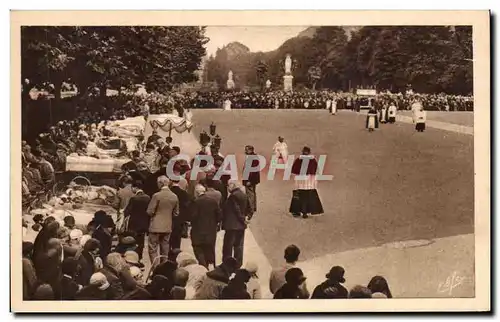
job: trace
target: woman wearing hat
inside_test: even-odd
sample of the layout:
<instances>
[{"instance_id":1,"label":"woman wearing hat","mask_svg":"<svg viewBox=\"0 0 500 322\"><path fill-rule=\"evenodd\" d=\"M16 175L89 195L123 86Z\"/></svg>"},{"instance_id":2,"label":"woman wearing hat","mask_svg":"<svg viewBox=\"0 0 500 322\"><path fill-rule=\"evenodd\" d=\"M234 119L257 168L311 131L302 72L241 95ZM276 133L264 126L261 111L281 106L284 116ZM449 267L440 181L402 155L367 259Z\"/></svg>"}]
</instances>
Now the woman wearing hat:
<instances>
[{"instance_id":1,"label":"woman wearing hat","mask_svg":"<svg viewBox=\"0 0 500 322\"><path fill-rule=\"evenodd\" d=\"M247 291L250 295L251 299L261 299L262 297L261 288L259 278L257 274L258 270L258 267L256 263L252 262L247 262L246 266L245 264L245 268L250 274L250 279L247 284Z\"/></svg>"},{"instance_id":2,"label":"woman wearing hat","mask_svg":"<svg viewBox=\"0 0 500 322\"><path fill-rule=\"evenodd\" d=\"M311 299L343 299L348 298L348 290L340 283L345 283L344 275L345 271L342 267L338 266L334 266L326 276L327 280L322 283L315 288L312 295Z\"/></svg>"},{"instance_id":3,"label":"woman wearing hat","mask_svg":"<svg viewBox=\"0 0 500 322\"><path fill-rule=\"evenodd\" d=\"M115 299L113 295L114 295L110 286L111 286L106 277L103 273L98 272L93 274L90 278L89 284L79 291L76 295L76 300L111 300Z\"/></svg>"},{"instance_id":4,"label":"woman wearing hat","mask_svg":"<svg viewBox=\"0 0 500 322\"><path fill-rule=\"evenodd\" d=\"M308 298L303 296L303 292L301 290L301 285L307 280L300 268L295 267L291 268L287 271L285 276L286 282L274 295L274 299L301 299Z\"/></svg>"},{"instance_id":5,"label":"woman wearing hat","mask_svg":"<svg viewBox=\"0 0 500 322\"><path fill-rule=\"evenodd\" d=\"M385 294L386 298L392 298L392 294L388 285L387 281L384 277L380 276L374 276L370 281L367 287L373 293L371 294L380 293Z\"/></svg>"},{"instance_id":6,"label":"woman wearing hat","mask_svg":"<svg viewBox=\"0 0 500 322\"><path fill-rule=\"evenodd\" d=\"M188 272L189 274L188 280L185 287L186 291L186 295L185 299L189 300L193 298L195 294L196 290L195 286L200 282L207 272L207 269L203 266L199 264L194 255L190 253L186 252L182 252L178 255L176 260L179 268L182 268Z\"/></svg>"},{"instance_id":7,"label":"woman wearing hat","mask_svg":"<svg viewBox=\"0 0 500 322\"><path fill-rule=\"evenodd\" d=\"M37 288L33 296L33 300L38 301L51 301L56 300L56 299L52 286L48 284L42 284L37 287Z\"/></svg>"},{"instance_id":8,"label":"woman wearing hat","mask_svg":"<svg viewBox=\"0 0 500 322\"><path fill-rule=\"evenodd\" d=\"M247 290L247 285L246 285L249 281L251 277L250 273L244 269L238 269L235 273L234 277L228 282L228 285L223 288L221 294L220 299L251 299L251 297Z\"/></svg>"}]
</instances>

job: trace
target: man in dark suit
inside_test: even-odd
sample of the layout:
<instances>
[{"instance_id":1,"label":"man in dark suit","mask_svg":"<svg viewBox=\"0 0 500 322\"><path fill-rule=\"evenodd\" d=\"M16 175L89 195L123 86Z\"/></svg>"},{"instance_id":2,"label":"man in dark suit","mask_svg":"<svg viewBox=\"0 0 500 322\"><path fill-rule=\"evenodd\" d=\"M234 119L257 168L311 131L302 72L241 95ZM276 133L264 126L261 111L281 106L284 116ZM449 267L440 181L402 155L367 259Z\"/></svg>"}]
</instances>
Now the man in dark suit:
<instances>
[{"instance_id":1,"label":"man in dark suit","mask_svg":"<svg viewBox=\"0 0 500 322\"><path fill-rule=\"evenodd\" d=\"M228 194L227 185L231 177L229 173L223 173L220 177L219 179L213 181L213 188L221 193L222 198L221 199L221 206L227 200ZM215 169L207 174L207 178L213 177L220 169L224 162L224 158L220 156L215 156L214 159L214 163Z\"/></svg>"},{"instance_id":2,"label":"man in dark suit","mask_svg":"<svg viewBox=\"0 0 500 322\"><path fill-rule=\"evenodd\" d=\"M168 161L166 161L161 164L159 169L155 172L148 176L145 181L143 187L144 192L150 196L151 197L160 190L158 187L158 178L162 176L167 176L167 171L166 171L168 163Z\"/></svg>"},{"instance_id":3,"label":"man in dark suit","mask_svg":"<svg viewBox=\"0 0 500 322\"><path fill-rule=\"evenodd\" d=\"M113 232L115 225L111 216L106 215L103 219L99 224L94 232L93 231L92 237L100 242L100 254L101 258L105 259L108 254L111 253L112 247Z\"/></svg>"},{"instance_id":4,"label":"man in dark suit","mask_svg":"<svg viewBox=\"0 0 500 322\"><path fill-rule=\"evenodd\" d=\"M150 218L147 212L148 205L151 199L144 191L139 188L140 182L135 181L133 187L135 195L131 197L127 206L124 211L125 218L128 219L127 231L130 231L134 233L137 246L136 252L138 253L140 261L142 260L144 247L145 236L148 231L150 223Z\"/></svg>"},{"instance_id":5,"label":"man in dark suit","mask_svg":"<svg viewBox=\"0 0 500 322\"><path fill-rule=\"evenodd\" d=\"M222 219L221 209L218 201L214 198L208 195L207 196L204 190L193 202L190 214L191 226L191 241L195 256L200 264L208 268L209 264L213 264L215 267L215 246L218 227Z\"/></svg>"},{"instance_id":6,"label":"man in dark suit","mask_svg":"<svg viewBox=\"0 0 500 322\"><path fill-rule=\"evenodd\" d=\"M248 177L243 179L243 185L245 186L245 190L253 212L257 212L257 204L256 187L260 182L260 172L253 171L248 173ZM245 169L252 167L256 167L259 165L259 161L256 159L256 155L253 146L247 145L245 148L245 153L247 157L245 164Z\"/></svg>"},{"instance_id":7,"label":"man in dark suit","mask_svg":"<svg viewBox=\"0 0 500 322\"><path fill-rule=\"evenodd\" d=\"M148 241L150 261L153 262L158 255L167 256L170 248L169 245L170 236L172 231L172 225L173 217L179 216L179 201L176 195L170 190L169 186L170 180L165 176L160 176L157 181L160 191L153 195L147 209L147 213L151 218L149 229L149 239Z\"/></svg>"},{"instance_id":8,"label":"man in dark suit","mask_svg":"<svg viewBox=\"0 0 500 322\"><path fill-rule=\"evenodd\" d=\"M243 260L244 234L247 227L248 219L252 213L252 209L249 204L247 196L237 181L229 181L229 188L230 194L223 207L223 213L222 228L225 230L223 246L223 259L227 257L233 257L237 259L240 267L241 267Z\"/></svg>"},{"instance_id":9,"label":"man in dark suit","mask_svg":"<svg viewBox=\"0 0 500 322\"><path fill-rule=\"evenodd\" d=\"M176 195L179 201L179 216L173 218L173 222L172 233L170 237L170 250L177 249L181 248L181 243L183 232L189 219L189 208L191 199L187 191L186 191L179 186L179 180L173 180L170 188L172 192Z\"/></svg>"},{"instance_id":10,"label":"man in dark suit","mask_svg":"<svg viewBox=\"0 0 500 322\"><path fill-rule=\"evenodd\" d=\"M222 208L223 203L222 196L220 189L217 189L218 185L222 185L222 184L219 180L215 180L213 179L213 175L209 175L204 182L206 187L206 195L215 199L219 204Z\"/></svg>"}]
</instances>

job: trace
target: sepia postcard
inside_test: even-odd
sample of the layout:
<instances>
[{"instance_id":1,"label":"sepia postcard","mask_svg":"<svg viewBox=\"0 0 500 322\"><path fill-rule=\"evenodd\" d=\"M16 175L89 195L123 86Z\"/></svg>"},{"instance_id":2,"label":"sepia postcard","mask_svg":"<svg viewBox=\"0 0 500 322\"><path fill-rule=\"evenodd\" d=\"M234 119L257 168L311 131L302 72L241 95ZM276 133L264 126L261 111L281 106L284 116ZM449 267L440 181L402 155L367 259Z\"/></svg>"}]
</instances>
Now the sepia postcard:
<instances>
[{"instance_id":1,"label":"sepia postcard","mask_svg":"<svg viewBox=\"0 0 500 322\"><path fill-rule=\"evenodd\" d=\"M282 313L289 312L486 312L491 310L490 161L490 11L11 11L11 311L18 313L61 312L169 313L238 312Z\"/></svg>"}]
</instances>

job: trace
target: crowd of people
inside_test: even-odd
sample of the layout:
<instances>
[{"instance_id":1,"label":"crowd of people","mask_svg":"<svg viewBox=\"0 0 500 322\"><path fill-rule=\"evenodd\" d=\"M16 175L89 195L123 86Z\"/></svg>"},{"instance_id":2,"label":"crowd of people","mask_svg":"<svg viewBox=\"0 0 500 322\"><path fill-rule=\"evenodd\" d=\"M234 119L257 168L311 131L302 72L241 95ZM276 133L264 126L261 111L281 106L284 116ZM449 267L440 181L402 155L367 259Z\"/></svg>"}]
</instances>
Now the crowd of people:
<instances>
[{"instance_id":1,"label":"crowd of people","mask_svg":"<svg viewBox=\"0 0 500 322\"><path fill-rule=\"evenodd\" d=\"M71 216L66 217L62 226L50 216L37 223L41 229L34 243L24 241L22 246L23 278L23 299L40 301L63 300L170 300L263 299L263 293L258 264L254 262L246 262L244 266L234 257L229 256L217 265L206 266L201 264L195 256L188 252L175 248L170 250L164 260L153 266L150 272L145 271L140 259L137 242L133 236L125 234L109 253L104 249L110 245L104 241L113 233L113 220L105 212L97 212L87 227L80 227ZM326 273L324 281L314 287L311 294L307 284L307 278L298 265L300 250L296 245L289 245L284 252L285 263L272 269L267 285L274 299L324 299L393 298L387 280L381 276L375 276L365 285L356 285L348 291L344 284L346 280L344 267L334 266Z\"/></svg>"},{"instance_id":2,"label":"crowd of people","mask_svg":"<svg viewBox=\"0 0 500 322\"><path fill-rule=\"evenodd\" d=\"M23 127L23 139L34 145L39 135L46 135L49 131L49 127L53 125L57 128L62 126L74 128L78 132L80 126L84 125L87 131L94 123L94 126L106 121L120 120L129 117L151 114L171 113L174 109L182 116L184 107L189 108L188 100L190 96L178 93L166 95L155 93L136 95L132 93L122 93L117 95L105 96L75 96L62 99L57 102L41 99L36 100L26 99L22 103Z\"/></svg>"},{"instance_id":3,"label":"crowd of people","mask_svg":"<svg viewBox=\"0 0 500 322\"><path fill-rule=\"evenodd\" d=\"M387 101L392 102L396 106L398 110L409 110L412 102L416 99L420 100L424 106L426 110L441 111L473 111L473 97L469 96L465 96L441 94L404 94L380 93L376 95L362 95L351 93L328 91L306 92L295 92L270 91L266 92L214 92L198 93L192 96L190 100L190 105L194 108L222 108L228 99L231 103L231 108L242 109L327 109L330 101L336 101L338 109L345 109L358 110L363 107L374 105Z\"/></svg>"}]
</instances>

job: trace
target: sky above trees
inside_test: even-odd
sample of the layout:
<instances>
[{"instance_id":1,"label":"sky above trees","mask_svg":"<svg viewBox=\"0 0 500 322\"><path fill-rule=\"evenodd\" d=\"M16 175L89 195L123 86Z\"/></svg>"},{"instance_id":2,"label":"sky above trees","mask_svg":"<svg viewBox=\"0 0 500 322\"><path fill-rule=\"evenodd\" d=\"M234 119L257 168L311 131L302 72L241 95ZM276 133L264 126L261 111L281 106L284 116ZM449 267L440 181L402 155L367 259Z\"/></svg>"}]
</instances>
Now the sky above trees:
<instances>
[{"instance_id":1,"label":"sky above trees","mask_svg":"<svg viewBox=\"0 0 500 322\"><path fill-rule=\"evenodd\" d=\"M232 42L237 41L246 45L252 52L265 51L271 51L276 49L287 40L298 35L299 33L307 28L306 26L207 26L206 31L206 35L210 40L206 45L208 55L214 55L217 49L223 47Z\"/></svg>"}]
</instances>

